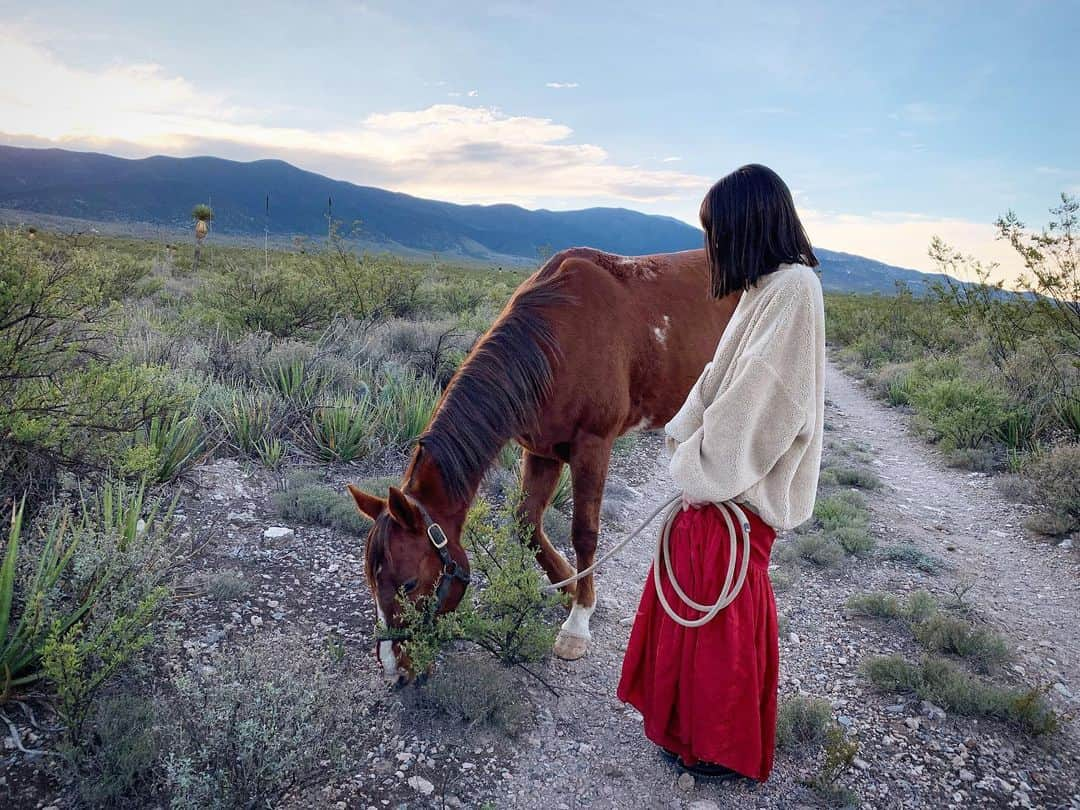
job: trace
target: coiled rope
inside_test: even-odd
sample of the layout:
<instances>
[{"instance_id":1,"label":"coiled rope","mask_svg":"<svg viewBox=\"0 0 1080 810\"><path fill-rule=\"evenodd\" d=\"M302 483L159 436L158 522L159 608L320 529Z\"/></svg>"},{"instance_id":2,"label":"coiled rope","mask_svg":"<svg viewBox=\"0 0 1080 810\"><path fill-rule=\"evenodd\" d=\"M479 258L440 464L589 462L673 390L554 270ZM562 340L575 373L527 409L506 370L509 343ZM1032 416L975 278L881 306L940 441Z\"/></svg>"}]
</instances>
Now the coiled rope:
<instances>
[{"instance_id":1,"label":"coiled rope","mask_svg":"<svg viewBox=\"0 0 1080 810\"><path fill-rule=\"evenodd\" d=\"M715 602L711 605L699 603L688 596L677 581L671 564L670 547L670 533L672 525L681 508L682 495L676 494L660 505L631 533L587 568L562 581L541 587L546 592L556 591L593 573L598 567L616 554L641 533L662 511L667 510L657 542L652 568L655 588L661 605L669 617L679 625L690 628L699 627L710 621L737 598L745 582L750 558L750 524L745 512L733 500L714 504L720 512L727 526L730 542L730 556L724 584ZM684 605L704 615L694 619L685 619L672 608L662 586L661 563L676 595ZM738 554L738 542L732 515L737 519L740 528L743 554L737 577L735 573Z\"/></svg>"}]
</instances>

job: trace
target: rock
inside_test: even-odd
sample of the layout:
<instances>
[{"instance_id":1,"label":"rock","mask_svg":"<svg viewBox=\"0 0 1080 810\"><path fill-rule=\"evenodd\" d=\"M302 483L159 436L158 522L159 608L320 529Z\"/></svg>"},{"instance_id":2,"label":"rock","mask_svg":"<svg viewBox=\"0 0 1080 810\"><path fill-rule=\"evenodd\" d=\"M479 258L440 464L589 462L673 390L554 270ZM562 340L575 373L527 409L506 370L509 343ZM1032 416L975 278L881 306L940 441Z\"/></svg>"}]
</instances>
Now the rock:
<instances>
[{"instance_id":1,"label":"rock","mask_svg":"<svg viewBox=\"0 0 1080 810\"><path fill-rule=\"evenodd\" d=\"M796 632L791 632L788 636L790 643L795 644L799 644L801 640L800 636Z\"/></svg>"},{"instance_id":2,"label":"rock","mask_svg":"<svg viewBox=\"0 0 1080 810\"><path fill-rule=\"evenodd\" d=\"M869 770L870 766L870 763L863 759L856 757L852 761L853 765L860 770Z\"/></svg>"},{"instance_id":3,"label":"rock","mask_svg":"<svg viewBox=\"0 0 1080 810\"><path fill-rule=\"evenodd\" d=\"M975 782L975 774L967 769L961 769L959 773L959 777L961 781L970 782Z\"/></svg>"},{"instance_id":4,"label":"rock","mask_svg":"<svg viewBox=\"0 0 1080 810\"><path fill-rule=\"evenodd\" d=\"M678 778L677 783L679 788L684 791L690 791L694 789L695 785L695 778L689 773L683 771Z\"/></svg>"},{"instance_id":5,"label":"rock","mask_svg":"<svg viewBox=\"0 0 1080 810\"><path fill-rule=\"evenodd\" d=\"M1073 695L1072 692L1061 682L1054 682L1053 687L1054 691L1066 698L1072 699Z\"/></svg>"},{"instance_id":6,"label":"rock","mask_svg":"<svg viewBox=\"0 0 1080 810\"><path fill-rule=\"evenodd\" d=\"M239 527L247 527L255 524L256 520L253 514L248 511L243 512L229 512L227 516L227 521L232 525Z\"/></svg>"},{"instance_id":7,"label":"rock","mask_svg":"<svg viewBox=\"0 0 1080 810\"><path fill-rule=\"evenodd\" d=\"M920 705L922 713L927 717L932 720L940 721L946 719L946 712L942 709L929 701L923 700Z\"/></svg>"},{"instance_id":8,"label":"rock","mask_svg":"<svg viewBox=\"0 0 1080 810\"><path fill-rule=\"evenodd\" d=\"M410 777L407 781L408 785L423 795L428 796L434 792L434 784L422 776L417 775Z\"/></svg>"},{"instance_id":9,"label":"rock","mask_svg":"<svg viewBox=\"0 0 1080 810\"><path fill-rule=\"evenodd\" d=\"M1064 550L1069 550L1073 548L1073 537L1071 536L1066 538L1059 543L1057 547Z\"/></svg>"},{"instance_id":10,"label":"rock","mask_svg":"<svg viewBox=\"0 0 1080 810\"><path fill-rule=\"evenodd\" d=\"M271 526L264 530L262 536L264 540L272 544L282 544L292 541L295 537L295 532L292 528L277 526Z\"/></svg>"},{"instance_id":11,"label":"rock","mask_svg":"<svg viewBox=\"0 0 1080 810\"><path fill-rule=\"evenodd\" d=\"M706 799L699 799L692 802L688 805L688 810L720 810L720 806L714 801Z\"/></svg>"},{"instance_id":12,"label":"rock","mask_svg":"<svg viewBox=\"0 0 1080 810\"><path fill-rule=\"evenodd\" d=\"M920 723L918 719L910 717L904 719L904 725L908 728L913 731L917 731L920 727Z\"/></svg>"},{"instance_id":13,"label":"rock","mask_svg":"<svg viewBox=\"0 0 1080 810\"><path fill-rule=\"evenodd\" d=\"M252 626L257 628L262 626L263 620L259 615L253 615L250 619L250 623Z\"/></svg>"}]
</instances>

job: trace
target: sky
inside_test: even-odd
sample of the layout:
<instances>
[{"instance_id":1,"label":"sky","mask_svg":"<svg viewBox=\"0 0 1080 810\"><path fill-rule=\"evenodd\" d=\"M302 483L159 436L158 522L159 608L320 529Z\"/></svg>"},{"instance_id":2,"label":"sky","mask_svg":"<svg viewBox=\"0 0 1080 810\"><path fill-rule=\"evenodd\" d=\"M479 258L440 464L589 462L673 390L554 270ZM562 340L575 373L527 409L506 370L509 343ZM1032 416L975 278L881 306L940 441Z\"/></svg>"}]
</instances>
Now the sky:
<instances>
[{"instance_id":1,"label":"sky","mask_svg":"<svg viewBox=\"0 0 1080 810\"><path fill-rule=\"evenodd\" d=\"M765 163L790 185L813 244L924 270L934 269L926 250L933 235L1014 275L1018 262L994 235L993 220L1011 209L1031 226L1041 226L1062 192L1080 194L1080 118L1073 53L1080 38L1080 2L707 2L351 2L328 0L315 4L221 2L204 4L0 2L0 143L95 150L125 156L208 154L243 160L278 158L339 179L455 202L505 203L560 209L613 204L696 223L699 201L713 181L746 162Z\"/></svg>"}]
</instances>

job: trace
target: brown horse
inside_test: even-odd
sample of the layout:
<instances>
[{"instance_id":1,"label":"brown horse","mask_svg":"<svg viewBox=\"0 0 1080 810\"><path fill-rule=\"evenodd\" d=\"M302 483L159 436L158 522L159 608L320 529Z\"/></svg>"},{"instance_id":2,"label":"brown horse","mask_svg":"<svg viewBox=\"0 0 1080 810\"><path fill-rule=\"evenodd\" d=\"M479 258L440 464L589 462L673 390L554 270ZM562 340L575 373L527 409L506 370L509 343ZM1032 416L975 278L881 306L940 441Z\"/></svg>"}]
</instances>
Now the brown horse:
<instances>
[{"instance_id":1,"label":"brown horse","mask_svg":"<svg viewBox=\"0 0 1080 810\"><path fill-rule=\"evenodd\" d=\"M391 488L386 501L349 486L360 510L375 521L366 542L366 573L380 618L392 628L400 623L398 593L413 599L435 595L439 613L455 609L468 585L468 559L460 541L463 522L484 474L502 446L513 438L523 446L523 522L532 527L529 541L552 583L570 577L575 571L544 534L542 520L565 464L570 464L573 498L572 538L578 571L592 564L597 545L601 504L613 441L630 430L659 428L675 414L713 352L739 298L712 299L704 251L624 258L589 248L577 248L558 253L523 283L453 377L413 455L400 488ZM595 595L592 575L565 589L574 597L571 611L556 640L554 652L566 660L581 657L586 651ZM378 641L378 654L388 676L404 679L412 673L398 642Z\"/></svg>"}]
</instances>

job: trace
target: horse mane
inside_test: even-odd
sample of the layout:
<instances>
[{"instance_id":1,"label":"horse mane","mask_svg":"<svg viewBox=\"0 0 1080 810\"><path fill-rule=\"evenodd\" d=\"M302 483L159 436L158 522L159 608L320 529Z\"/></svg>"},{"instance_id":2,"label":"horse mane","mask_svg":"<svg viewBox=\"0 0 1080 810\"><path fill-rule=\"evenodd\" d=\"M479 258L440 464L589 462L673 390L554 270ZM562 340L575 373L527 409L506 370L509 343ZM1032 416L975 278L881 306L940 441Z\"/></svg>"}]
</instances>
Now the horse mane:
<instances>
[{"instance_id":1,"label":"horse mane","mask_svg":"<svg viewBox=\"0 0 1080 810\"><path fill-rule=\"evenodd\" d=\"M429 455L439 471L448 494L456 501L465 501L505 442L532 427L543 402L550 394L554 370L562 355L547 315L548 310L568 304L573 298L563 289L564 276L555 272L563 257L557 254L517 291L494 324L481 339L449 383L436 414L419 441L416 459L421 452Z\"/></svg>"}]
</instances>

